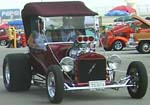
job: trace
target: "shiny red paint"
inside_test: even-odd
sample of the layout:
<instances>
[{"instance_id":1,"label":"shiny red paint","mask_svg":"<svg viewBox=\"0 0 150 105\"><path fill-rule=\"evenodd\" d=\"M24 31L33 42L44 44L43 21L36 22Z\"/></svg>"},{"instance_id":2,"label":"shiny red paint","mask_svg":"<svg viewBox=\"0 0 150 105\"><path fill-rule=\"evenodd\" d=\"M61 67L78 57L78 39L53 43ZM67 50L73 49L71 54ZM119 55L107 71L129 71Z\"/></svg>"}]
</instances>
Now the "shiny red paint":
<instances>
[{"instance_id":1,"label":"shiny red paint","mask_svg":"<svg viewBox=\"0 0 150 105\"><path fill-rule=\"evenodd\" d=\"M77 84L80 86L85 85L89 85L85 83L81 83L80 80L80 76L81 78L80 74L79 70L80 72L79 65L80 61L83 60L88 61L86 62L90 61L94 60L92 61L97 60L101 60L106 61L106 58L102 55L94 52L92 53L88 53L82 54L78 57L77 58L75 63L76 69L77 67L77 72L75 76L77 77L75 77L76 81L80 84ZM104 63L102 64L106 66L106 63ZM105 70L106 72L106 68L105 66ZM86 65L85 64L85 66L86 66Z\"/></svg>"},{"instance_id":2,"label":"shiny red paint","mask_svg":"<svg viewBox=\"0 0 150 105\"><path fill-rule=\"evenodd\" d=\"M107 32L105 36L101 39L103 46L108 49L112 49L113 45L114 42L118 40L122 41L124 43L124 47L126 47L126 43L127 43L130 37L131 32L132 33L134 33L135 30L132 29L129 25L130 24L121 24L123 25L118 25L113 28Z\"/></svg>"},{"instance_id":3,"label":"shiny red paint","mask_svg":"<svg viewBox=\"0 0 150 105\"><path fill-rule=\"evenodd\" d=\"M94 52L92 53L86 53L81 55L77 58L77 62L79 60L95 60L102 59L106 58L102 55L98 54Z\"/></svg>"},{"instance_id":4,"label":"shiny red paint","mask_svg":"<svg viewBox=\"0 0 150 105\"><path fill-rule=\"evenodd\" d=\"M49 46L49 50L51 47L52 51L53 53L54 51L54 54L57 58L59 62L63 57L64 57L69 54L68 53L69 50L72 46L72 44L68 43L62 43L56 44L58 43L54 44L55 43L47 45Z\"/></svg>"},{"instance_id":5,"label":"shiny red paint","mask_svg":"<svg viewBox=\"0 0 150 105\"><path fill-rule=\"evenodd\" d=\"M3 40L9 41L8 40L8 36L7 29L3 28L0 28L0 30L3 30L3 32L0 32L0 41Z\"/></svg>"},{"instance_id":6,"label":"shiny red paint","mask_svg":"<svg viewBox=\"0 0 150 105\"><path fill-rule=\"evenodd\" d=\"M72 44L68 43L69 44L65 43L54 43L56 44L52 43L54 44L49 44L46 46L47 50L46 51L44 50L33 50L32 52L32 48L30 54L31 58L30 60L31 63L41 75L42 73L44 76L47 71L49 66L52 65L56 65L54 64L58 65L60 61L63 57L67 56L68 52L71 47Z\"/></svg>"}]
</instances>

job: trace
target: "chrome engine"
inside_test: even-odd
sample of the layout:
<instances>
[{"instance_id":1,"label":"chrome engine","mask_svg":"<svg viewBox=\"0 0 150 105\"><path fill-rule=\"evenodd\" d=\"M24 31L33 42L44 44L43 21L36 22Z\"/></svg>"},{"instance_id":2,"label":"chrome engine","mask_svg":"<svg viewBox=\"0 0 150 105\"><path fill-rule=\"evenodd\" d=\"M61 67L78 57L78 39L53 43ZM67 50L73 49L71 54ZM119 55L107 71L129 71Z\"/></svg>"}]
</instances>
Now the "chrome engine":
<instances>
[{"instance_id":1,"label":"chrome engine","mask_svg":"<svg viewBox=\"0 0 150 105\"><path fill-rule=\"evenodd\" d=\"M75 58L76 57L82 54L87 53L94 52L95 50L95 48L94 37L89 37L81 35L81 36L78 37L76 42L75 42L73 46L70 50L69 53L69 57Z\"/></svg>"},{"instance_id":2,"label":"chrome engine","mask_svg":"<svg viewBox=\"0 0 150 105\"><path fill-rule=\"evenodd\" d=\"M60 62L61 67L62 65L63 71L68 72L73 71L74 67L74 61L76 58L77 57L81 55L82 54L93 52L95 51L94 38L95 37L90 37L92 36L88 37L83 35L79 35L81 36L78 36L76 41L74 43L71 49L69 50L68 55L69 56L64 57Z\"/></svg>"}]
</instances>

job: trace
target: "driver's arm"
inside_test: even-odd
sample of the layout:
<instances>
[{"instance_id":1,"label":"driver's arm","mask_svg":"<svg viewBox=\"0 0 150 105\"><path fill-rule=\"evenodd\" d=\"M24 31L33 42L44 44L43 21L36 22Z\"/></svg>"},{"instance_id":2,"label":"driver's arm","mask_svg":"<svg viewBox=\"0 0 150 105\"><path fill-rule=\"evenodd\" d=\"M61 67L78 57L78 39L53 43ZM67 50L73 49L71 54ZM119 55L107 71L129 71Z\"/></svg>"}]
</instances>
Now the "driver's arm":
<instances>
[{"instance_id":1,"label":"driver's arm","mask_svg":"<svg viewBox=\"0 0 150 105\"><path fill-rule=\"evenodd\" d=\"M33 34L32 33L29 37L27 42L29 46L33 48L37 48L39 46L35 43L35 39Z\"/></svg>"},{"instance_id":2,"label":"driver's arm","mask_svg":"<svg viewBox=\"0 0 150 105\"><path fill-rule=\"evenodd\" d=\"M75 33L78 35L76 36L81 35L83 34L78 30L75 30Z\"/></svg>"}]
</instances>

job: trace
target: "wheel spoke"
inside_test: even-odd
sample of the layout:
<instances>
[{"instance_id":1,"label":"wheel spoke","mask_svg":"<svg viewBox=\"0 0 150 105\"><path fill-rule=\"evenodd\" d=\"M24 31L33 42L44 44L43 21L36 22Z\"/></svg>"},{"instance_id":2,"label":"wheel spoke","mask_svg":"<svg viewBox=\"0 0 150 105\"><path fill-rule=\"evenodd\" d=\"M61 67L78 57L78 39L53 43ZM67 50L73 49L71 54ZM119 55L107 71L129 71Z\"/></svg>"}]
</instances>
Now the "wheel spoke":
<instances>
[{"instance_id":1,"label":"wheel spoke","mask_svg":"<svg viewBox=\"0 0 150 105\"><path fill-rule=\"evenodd\" d=\"M132 68L130 72L131 78L131 83L135 86L129 88L134 92L137 92L139 87L139 75L136 69L137 68Z\"/></svg>"},{"instance_id":2,"label":"wheel spoke","mask_svg":"<svg viewBox=\"0 0 150 105\"><path fill-rule=\"evenodd\" d=\"M128 84L132 85L131 87L127 87L129 93L132 98L134 98L138 99L143 97L146 93L148 84L148 80L147 73L145 67L143 63L139 61L134 61L131 63L130 64L127 71L127 76L131 77L130 78L130 80Z\"/></svg>"},{"instance_id":3,"label":"wheel spoke","mask_svg":"<svg viewBox=\"0 0 150 105\"><path fill-rule=\"evenodd\" d=\"M54 97L55 95L55 78L53 73L51 71L48 76L48 80L47 84L48 88L48 92L50 96L50 97Z\"/></svg>"}]
</instances>

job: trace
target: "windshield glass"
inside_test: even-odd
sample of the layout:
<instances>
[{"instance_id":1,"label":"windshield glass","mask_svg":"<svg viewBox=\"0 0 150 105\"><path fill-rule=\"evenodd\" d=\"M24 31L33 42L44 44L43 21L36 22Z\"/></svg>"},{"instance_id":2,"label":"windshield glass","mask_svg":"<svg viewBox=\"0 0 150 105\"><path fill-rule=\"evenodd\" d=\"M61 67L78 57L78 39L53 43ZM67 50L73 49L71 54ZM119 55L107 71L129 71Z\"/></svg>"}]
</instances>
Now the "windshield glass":
<instances>
[{"instance_id":1,"label":"windshield glass","mask_svg":"<svg viewBox=\"0 0 150 105\"><path fill-rule=\"evenodd\" d=\"M75 41L76 37L79 35L84 35L96 37L95 26L95 17L93 16L67 16L63 17L45 17L43 18L44 22L44 31L47 38L48 42L62 42Z\"/></svg>"}]
</instances>

